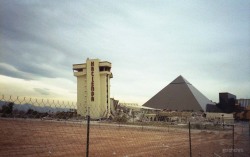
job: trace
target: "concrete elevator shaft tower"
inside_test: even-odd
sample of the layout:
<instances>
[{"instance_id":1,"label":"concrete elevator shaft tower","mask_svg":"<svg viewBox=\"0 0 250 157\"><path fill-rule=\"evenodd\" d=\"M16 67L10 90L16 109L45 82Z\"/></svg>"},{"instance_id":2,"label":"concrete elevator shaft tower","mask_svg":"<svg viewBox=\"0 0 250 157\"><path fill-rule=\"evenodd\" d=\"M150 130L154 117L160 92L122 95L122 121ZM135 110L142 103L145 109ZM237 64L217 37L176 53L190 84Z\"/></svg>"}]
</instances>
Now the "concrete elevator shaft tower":
<instances>
[{"instance_id":1,"label":"concrete elevator shaft tower","mask_svg":"<svg viewBox=\"0 0 250 157\"><path fill-rule=\"evenodd\" d=\"M111 63L106 61L101 61L98 59L88 59L87 58L86 63L78 64L73 64L73 68L74 74L77 78L77 114L79 114L83 116L85 116L89 113L92 119L106 118L110 116L110 78L114 78L111 72Z\"/></svg>"}]
</instances>

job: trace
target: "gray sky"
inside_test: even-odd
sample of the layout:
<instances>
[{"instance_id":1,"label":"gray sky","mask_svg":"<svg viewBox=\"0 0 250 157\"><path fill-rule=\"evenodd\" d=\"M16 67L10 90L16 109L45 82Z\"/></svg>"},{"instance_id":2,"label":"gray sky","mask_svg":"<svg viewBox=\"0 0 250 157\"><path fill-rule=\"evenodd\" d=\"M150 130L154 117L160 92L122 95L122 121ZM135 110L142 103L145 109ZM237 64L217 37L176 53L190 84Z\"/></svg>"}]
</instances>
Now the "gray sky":
<instances>
[{"instance_id":1,"label":"gray sky","mask_svg":"<svg viewBox=\"0 0 250 157\"><path fill-rule=\"evenodd\" d=\"M142 104L180 75L184 77L207 97L211 100L218 102L218 92L230 92L240 98L250 98L250 1L246 0L231 0L184 1L164 0L160 1L146 0L93 0L89 1L43 0L26 0L0 0L0 93L9 95L22 96L32 96L48 98L62 98L76 101L76 79L73 75L71 64L84 63L87 57L110 61L112 65L112 70L114 77L111 81L111 96L123 102L133 102Z\"/></svg>"}]
</instances>

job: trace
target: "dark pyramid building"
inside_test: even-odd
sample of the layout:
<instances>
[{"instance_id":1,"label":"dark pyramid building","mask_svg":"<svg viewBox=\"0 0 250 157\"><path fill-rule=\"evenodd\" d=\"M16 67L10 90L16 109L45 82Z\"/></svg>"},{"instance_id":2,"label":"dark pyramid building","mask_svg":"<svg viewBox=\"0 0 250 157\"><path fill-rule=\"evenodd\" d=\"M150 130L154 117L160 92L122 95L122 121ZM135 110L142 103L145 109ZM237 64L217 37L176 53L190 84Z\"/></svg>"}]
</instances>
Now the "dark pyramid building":
<instances>
[{"instance_id":1,"label":"dark pyramid building","mask_svg":"<svg viewBox=\"0 0 250 157\"><path fill-rule=\"evenodd\" d=\"M165 109L181 111L206 111L206 108L207 104L215 104L208 99L199 91L193 86L187 80L181 76L179 76L173 81L154 96L143 105L144 106L159 109Z\"/></svg>"}]
</instances>

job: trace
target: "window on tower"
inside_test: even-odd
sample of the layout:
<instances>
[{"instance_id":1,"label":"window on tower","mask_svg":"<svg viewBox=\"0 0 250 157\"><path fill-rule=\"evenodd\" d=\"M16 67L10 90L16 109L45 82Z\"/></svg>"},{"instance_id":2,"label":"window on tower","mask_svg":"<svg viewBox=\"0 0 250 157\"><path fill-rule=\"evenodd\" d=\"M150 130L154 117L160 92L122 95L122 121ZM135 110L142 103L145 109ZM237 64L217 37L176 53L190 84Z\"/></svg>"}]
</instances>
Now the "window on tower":
<instances>
[{"instance_id":1,"label":"window on tower","mask_svg":"<svg viewBox=\"0 0 250 157\"><path fill-rule=\"evenodd\" d=\"M99 71L102 72L102 71L106 71L110 72L111 67L110 69L110 67L102 66L100 68L99 66Z\"/></svg>"}]
</instances>

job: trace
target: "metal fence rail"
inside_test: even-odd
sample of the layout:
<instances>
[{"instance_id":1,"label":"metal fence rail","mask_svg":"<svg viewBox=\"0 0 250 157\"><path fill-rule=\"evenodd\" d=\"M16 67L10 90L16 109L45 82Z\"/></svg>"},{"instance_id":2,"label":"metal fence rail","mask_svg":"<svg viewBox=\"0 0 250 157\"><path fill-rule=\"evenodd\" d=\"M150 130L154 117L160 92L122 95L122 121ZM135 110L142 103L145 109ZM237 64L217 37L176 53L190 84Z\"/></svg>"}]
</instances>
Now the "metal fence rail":
<instances>
[{"instance_id":1,"label":"metal fence rail","mask_svg":"<svg viewBox=\"0 0 250 157\"><path fill-rule=\"evenodd\" d=\"M106 157L115 156L131 156L135 157L144 156L200 156L216 156L227 157L231 156L238 157L246 157L250 156L250 147L249 122L242 122L227 126L223 129L221 125L209 126L205 123L192 121L194 122L179 125L164 122L136 121L134 119L130 121L121 121L119 118L96 120L91 119L91 115L84 117L76 114L76 103L32 98L27 98L8 96L0 96L0 156L6 157L13 156L19 157L26 156L95 156Z\"/></svg>"}]
</instances>

